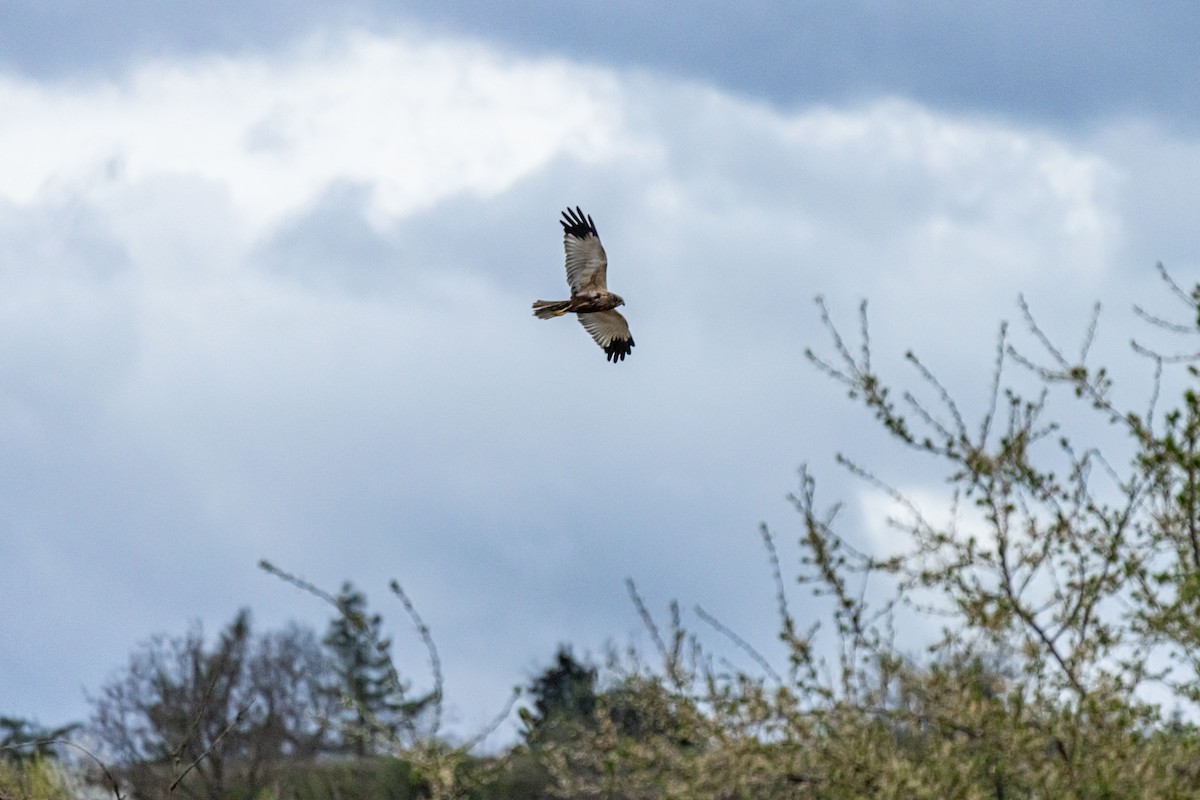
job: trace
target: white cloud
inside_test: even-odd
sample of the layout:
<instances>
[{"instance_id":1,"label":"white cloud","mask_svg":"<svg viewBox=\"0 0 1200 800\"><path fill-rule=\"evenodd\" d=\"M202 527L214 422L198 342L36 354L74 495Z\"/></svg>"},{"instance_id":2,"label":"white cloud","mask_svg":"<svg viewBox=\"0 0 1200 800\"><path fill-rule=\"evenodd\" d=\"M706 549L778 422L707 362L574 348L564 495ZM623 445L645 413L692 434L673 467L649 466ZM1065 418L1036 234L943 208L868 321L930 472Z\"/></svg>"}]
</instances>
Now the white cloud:
<instances>
[{"instance_id":1,"label":"white cloud","mask_svg":"<svg viewBox=\"0 0 1200 800\"><path fill-rule=\"evenodd\" d=\"M868 542L870 551L884 557L901 554L913 550L914 540L910 532L916 528L929 529L940 534L952 534L962 542L973 537L981 548L989 548L995 544L994 527L988 523L982 511L969 500L959 502L957 507L951 492L932 488L927 484L914 484L897 488L901 500L881 488L865 488L857 492L859 510Z\"/></svg>"},{"instance_id":2,"label":"white cloud","mask_svg":"<svg viewBox=\"0 0 1200 800\"><path fill-rule=\"evenodd\" d=\"M620 95L613 75L560 62L530 62L507 58L471 44L442 41L430 43L360 34L332 40L315 39L281 54L237 58L216 56L178 63L153 61L126 75L104 81L42 85L11 78L0 81L0 102L7 111L0 120L0 197L24 204L66 195L103 201L126 186L181 179L212 185L229 196L238 221L255 232L309 203L332 181L362 182L374 187L372 211L378 221L420 209L464 191L493 195L556 158L601 159L620 149Z\"/></svg>"}]
</instances>

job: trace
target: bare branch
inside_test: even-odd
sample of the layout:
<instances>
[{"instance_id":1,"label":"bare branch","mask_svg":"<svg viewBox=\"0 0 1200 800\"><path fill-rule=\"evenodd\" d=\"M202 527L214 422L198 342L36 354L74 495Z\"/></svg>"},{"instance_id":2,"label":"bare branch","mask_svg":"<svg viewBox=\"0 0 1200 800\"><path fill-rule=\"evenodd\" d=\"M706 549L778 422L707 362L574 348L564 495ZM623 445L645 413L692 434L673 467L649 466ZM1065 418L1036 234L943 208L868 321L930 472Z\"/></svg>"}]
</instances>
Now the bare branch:
<instances>
[{"instance_id":1,"label":"bare branch","mask_svg":"<svg viewBox=\"0 0 1200 800\"><path fill-rule=\"evenodd\" d=\"M697 604L694 608L695 613L704 621L727 638L750 657L774 680L778 683L782 683L782 679L778 673L758 651L744 639L707 612Z\"/></svg>"},{"instance_id":2,"label":"bare branch","mask_svg":"<svg viewBox=\"0 0 1200 800\"><path fill-rule=\"evenodd\" d=\"M424 622L411 601L398 582L393 579L389 585L391 590L400 600L413 623L426 649L434 681L434 689L432 694L434 711L434 719L432 727L432 732L435 737L440 730L444 692L444 682L441 661L429 628Z\"/></svg>"}]
</instances>

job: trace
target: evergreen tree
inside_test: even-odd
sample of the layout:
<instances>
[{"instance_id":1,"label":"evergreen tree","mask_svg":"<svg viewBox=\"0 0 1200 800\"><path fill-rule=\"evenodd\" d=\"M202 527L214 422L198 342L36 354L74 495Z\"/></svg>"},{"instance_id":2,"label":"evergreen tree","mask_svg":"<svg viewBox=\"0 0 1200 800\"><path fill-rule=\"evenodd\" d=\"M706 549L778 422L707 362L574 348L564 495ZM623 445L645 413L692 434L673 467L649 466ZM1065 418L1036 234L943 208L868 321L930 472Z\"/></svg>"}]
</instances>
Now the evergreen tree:
<instances>
[{"instance_id":1,"label":"evergreen tree","mask_svg":"<svg viewBox=\"0 0 1200 800\"><path fill-rule=\"evenodd\" d=\"M348 708L344 729L346 748L361 757L376 751L383 742L394 739L402 727L410 724L427 702L427 698L411 701L405 699L408 686L400 680L390 657L391 640L382 635L382 617L378 614L368 614L366 596L347 581L336 599L340 614L332 620L323 642L334 655L341 693Z\"/></svg>"},{"instance_id":2,"label":"evergreen tree","mask_svg":"<svg viewBox=\"0 0 1200 800\"><path fill-rule=\"evenodd\" d=\"M528 742L543 736L557 724L568 723L590 723L596 708L596 692L597 670L576 660L569 647L560 645L556 655L555 664L544 671L532 681L528 691L533 700L533 710L522 709L521 717L525 727L524 734Z\"/></svg>"},{"instance_id":3,"label":"evergreen tree","mask_svg":"<svg viewBox=\"0 0 1200 800\"><path fill-rule=\"evenodd\" d=\"M68 737L80 726L76 723L56 728L47 728L27 719L12 717L0 716L0 761L8 760L18 762L40 758L53 758L58 755L54 745Z\"/></svg>"}]
</instances>

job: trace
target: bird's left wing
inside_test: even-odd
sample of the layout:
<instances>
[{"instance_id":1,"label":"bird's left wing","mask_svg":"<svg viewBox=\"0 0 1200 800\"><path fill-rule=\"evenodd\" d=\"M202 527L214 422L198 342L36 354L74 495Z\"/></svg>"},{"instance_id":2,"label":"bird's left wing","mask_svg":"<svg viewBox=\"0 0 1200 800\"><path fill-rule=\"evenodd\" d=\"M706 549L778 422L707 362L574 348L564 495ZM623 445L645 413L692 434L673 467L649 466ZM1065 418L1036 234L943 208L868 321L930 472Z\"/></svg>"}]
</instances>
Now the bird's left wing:
<instances>
[{"instance_id":1,"label":"bird's left wing","mask_svg":"<svg viewBox=\"0 0 1200 800\"><path fill-rule=\"evenodd\" d=\"M591 217L584 215L578 206L574 209L565 210L561 221L564 231L565 264L568 284L573 295L599 290L606 291L606 255Z\"/></svg>"},{"instance_id":2,"label":"bird's left wing","mask_svg":"<svg viewBox=\"0 0 1200 800\"><path fill-rule=\"evenodd\" d=\"M635 344L633 340L626 319L614 309L602 312L584 313L577 314L579 321L600 347L606 352L608 360L614 363L623 360L631 351Z\"/></svg>"}]
</instances>

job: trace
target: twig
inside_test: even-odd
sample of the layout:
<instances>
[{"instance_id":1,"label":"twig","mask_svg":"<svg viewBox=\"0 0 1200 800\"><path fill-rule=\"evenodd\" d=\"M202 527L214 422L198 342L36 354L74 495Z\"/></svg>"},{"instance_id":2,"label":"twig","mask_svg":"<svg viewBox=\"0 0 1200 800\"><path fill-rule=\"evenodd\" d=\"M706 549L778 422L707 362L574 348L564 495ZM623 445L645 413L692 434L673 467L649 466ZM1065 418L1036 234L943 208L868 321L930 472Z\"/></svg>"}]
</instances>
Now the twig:
<instances>
[{"instance_id":1,"label":"twig","mask_svg":"<svg viewBox=\"0 0 1200 800\"><path fill-rule=\"evenodd\" d=\"M748 655L775 681L782 684L782 678L771 666L767 660L751 645L736 633L707 612L701 606L695 605L694 610L698 617L729 639L740 649Z\"/></svg>"},{"instance_id":2,"label":"twig","mask_svg":"<svg viewBox=\"0 0 1200 800\"><path fill-rule=\"evenodd\" d=\"M521 695L521 689L517 686L510 695L508 700L500 712L490 723L462 745L461 750L465 752L469 752L486 739L499 728L510 715L515 704Z\"/></svg>"},{"instance_id":3,"label":"twig","mask_svg":"<svg viewBox=\"0 0 1200 800\"><path fill-rule=\"evenodd\" d=\"M239 709L235 718L210 744L204 751L185 768L171 784L168 790L168 794L172 794L185 777L204 759L213 751L223 738L242 722L252 703L248 701Z\"/></svg>"},{"instance_id":4,"label":"twig","mask_svg":"<svg viewBox=\"0 0 1200 800\"><path fill-rule=\"evenodd\" d=\"M393 579L389 584L391 590L400 600L413 623L427 650L429 656L431 669L434 680L434 688L432 696L434 709L434 719L431 733L435 738L440 729L442 713L444 681L440 658L430 630L397 580Z\"/></svg>"},{"instance_id":5,"label":"twig","mask_svg":"<svg viewBox=\"0 0 1200 800\"><path fill-rule=\"evenodd\" d=\"M651 636L656 647L664 661L668 661L668 650L656 624L642 599L637 591L635 583L632 578L626 578L626 586L634 606Z\"/></svg>"}]
</instances>

